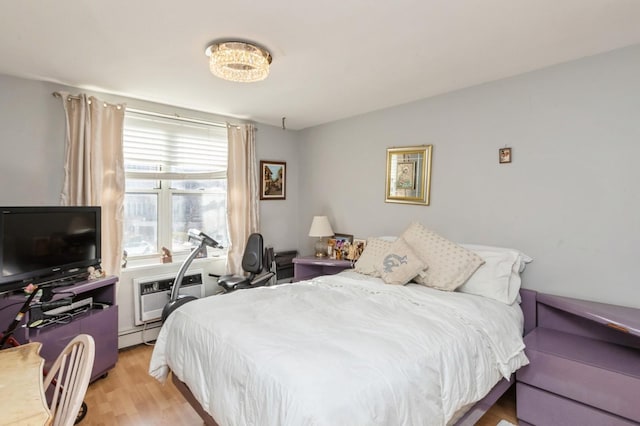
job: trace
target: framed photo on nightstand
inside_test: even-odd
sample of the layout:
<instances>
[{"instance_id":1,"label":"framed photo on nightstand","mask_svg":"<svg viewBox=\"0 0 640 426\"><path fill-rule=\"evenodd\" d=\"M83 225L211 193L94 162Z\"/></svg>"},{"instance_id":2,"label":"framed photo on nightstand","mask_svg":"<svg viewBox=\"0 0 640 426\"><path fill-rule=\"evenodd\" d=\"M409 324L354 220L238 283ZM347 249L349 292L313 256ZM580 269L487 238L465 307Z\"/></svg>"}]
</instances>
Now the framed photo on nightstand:
<instances>
[{"instance_id":1,"label":"framed photo on nightstand","mask_svg":"<svg viewBox=\"0 0 640 426\"><path fill-rule=\"evenodd\" d=\"M344 241L351 243L353 242L353 235L337 233L335 233L333 238L337 241L346 242Z\"/></svg>"},{"instance_id":2,"label":"framed photo on nightstand","mask_svg":"<svg viewBox=\"0 0 640 426\"><path fill-rule=\"evenodd\" d=\"M330 256L333 259L342 260L347 258L351 244L353 240L353 235L337 233L335 233L333 237L328 240L329 246L328 252L332 252Z\"/></svg>"},{"instance_id":3,"label":"framed photo on nightstand","mask_svg":"<svg viewBox=\"0 0 640 426\"><path fill-rule=\"evenodd\" d=\"M354 261L358 260L364 250L366 246L367 241L364 239L354 239L351 245L349 254L347 258L348 259Z\"/></svg>"}]
</instances>

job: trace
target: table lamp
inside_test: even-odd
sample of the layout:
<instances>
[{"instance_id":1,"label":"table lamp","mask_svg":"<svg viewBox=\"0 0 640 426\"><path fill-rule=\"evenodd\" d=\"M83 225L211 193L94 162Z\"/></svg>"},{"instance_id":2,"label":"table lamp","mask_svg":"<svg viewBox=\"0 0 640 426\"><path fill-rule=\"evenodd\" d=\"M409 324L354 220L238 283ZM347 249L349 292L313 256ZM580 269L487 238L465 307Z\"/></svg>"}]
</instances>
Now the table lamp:
<instances>
[{"instance_id":1,"label":"table lamp","mask_svg":"<svg viewBox=\"0 0 640 426\"><path fill-rule=\"evenodd\" d=\"M313 237L318 237L318 240L315 244L315 257L322 257L326 256L327 248L327 244L323 242L323 237L329 237L334 235L334 233L327 217L328 216L314 216L308 236Z\"/></svg>"}]
</instances>

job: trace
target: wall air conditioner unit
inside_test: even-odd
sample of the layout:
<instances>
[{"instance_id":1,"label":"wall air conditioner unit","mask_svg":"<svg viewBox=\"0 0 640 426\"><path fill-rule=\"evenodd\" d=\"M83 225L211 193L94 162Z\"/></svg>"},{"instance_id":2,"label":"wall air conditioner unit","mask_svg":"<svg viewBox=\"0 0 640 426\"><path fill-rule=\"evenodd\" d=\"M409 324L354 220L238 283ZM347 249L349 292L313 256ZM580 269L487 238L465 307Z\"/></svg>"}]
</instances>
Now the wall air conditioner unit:
<instances>
[{"instance_id":1,"label":"wall air conditioner unit","mask_svg":"<svg viewBox=\"0 0 640 426\"><path fill-rule=\"evenodd\" d=\"M148 322L160 320L163 308L170 299L171 291L177 273L157 276L145 277L137 278L133 280L134 288L134 295L135 325L141 325ZM180 289L180 295L190 295L199 298L204 297L205 294L203 281L202 270L193 270L184 275Z\"/></svg>"}]
</instances>

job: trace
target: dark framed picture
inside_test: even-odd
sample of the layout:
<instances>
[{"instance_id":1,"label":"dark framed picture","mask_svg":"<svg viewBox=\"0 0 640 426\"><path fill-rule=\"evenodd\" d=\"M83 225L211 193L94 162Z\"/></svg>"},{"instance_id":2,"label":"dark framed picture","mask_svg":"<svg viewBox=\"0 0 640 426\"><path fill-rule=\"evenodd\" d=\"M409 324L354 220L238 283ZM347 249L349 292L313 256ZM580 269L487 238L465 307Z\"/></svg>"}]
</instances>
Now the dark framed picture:
<instances>
[{"instance_id":1,"label":"dark framed picture","mask_svg":"<svg viewBox=\"0 0 640 426\"><path fill-rule=\"evenodd\" d=\"M260 160L261 182L261 187L260 200L282 200L286 199L286 162Z\"/></svg>"},{"instance_id":2,"label":"dark framed picture","mask_svg":"<svg viewBox=\"0 0 640 426\"><path fill-rule=\"evenodd\" d=\"M511 148L502 148L500 149L499 150L499 163L510 163L512 159L512 157Z\"/></svg>"}]
</instances>

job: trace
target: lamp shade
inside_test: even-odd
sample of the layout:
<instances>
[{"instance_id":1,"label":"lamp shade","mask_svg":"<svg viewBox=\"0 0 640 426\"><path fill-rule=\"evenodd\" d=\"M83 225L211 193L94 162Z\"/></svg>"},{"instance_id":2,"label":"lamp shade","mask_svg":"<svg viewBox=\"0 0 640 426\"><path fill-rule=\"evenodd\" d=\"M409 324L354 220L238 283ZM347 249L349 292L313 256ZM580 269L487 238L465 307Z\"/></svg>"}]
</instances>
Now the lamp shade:
<instances>
[{"instance_id":1,"label":"lamp shade","mask_svg":"<svg viewBox=\"0 0 640 426\"><path fill-rule=\"evenodd\" d=\"M314 216L308 235L311 237L326 237L334 235L334 233L327 217L328 216Z\"/></svg>"}]
</instances>

